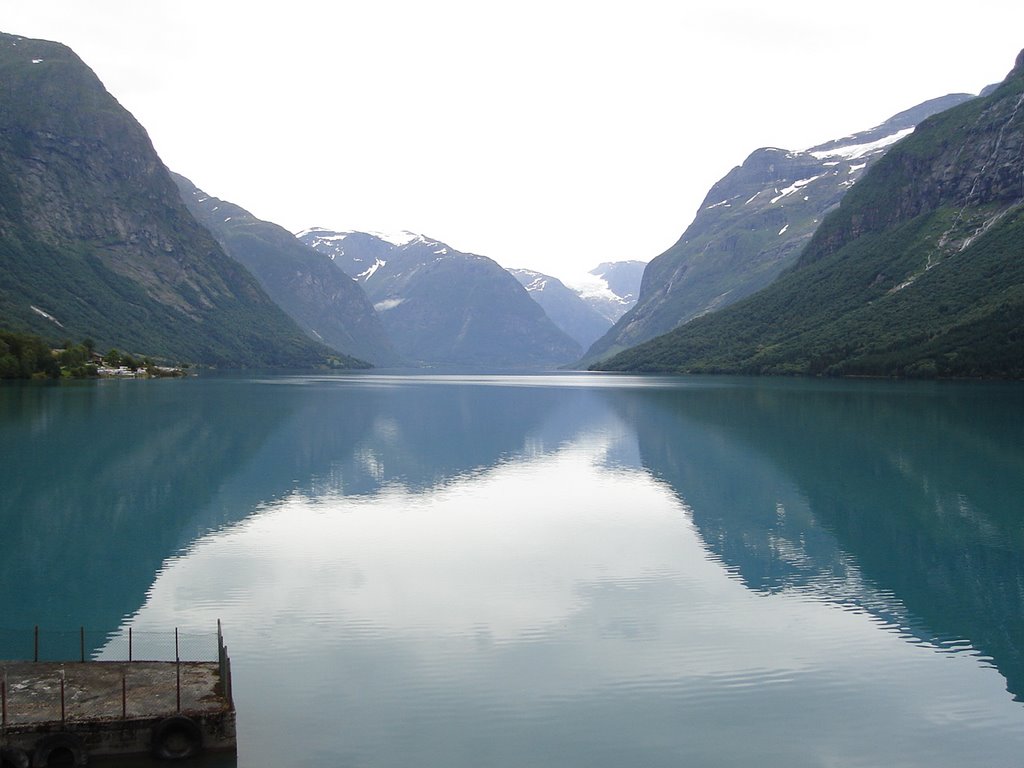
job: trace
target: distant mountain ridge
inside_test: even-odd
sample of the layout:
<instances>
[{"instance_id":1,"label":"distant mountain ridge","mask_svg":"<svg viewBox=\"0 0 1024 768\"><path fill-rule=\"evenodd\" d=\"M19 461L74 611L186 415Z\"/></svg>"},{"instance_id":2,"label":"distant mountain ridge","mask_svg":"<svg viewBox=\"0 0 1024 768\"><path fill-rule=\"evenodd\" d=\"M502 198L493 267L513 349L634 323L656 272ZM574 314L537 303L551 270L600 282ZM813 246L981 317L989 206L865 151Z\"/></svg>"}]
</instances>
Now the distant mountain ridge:
<instances>
[{"instance_id":1,"label":"distant mountain ridge","mask_svg":"<svg viewBox=\"0 0 1024 768\"><path fill-rule=\"evenodd\" d=\"M585 349L608 330L612 323L577 292L556 278L533 270L523 269L509 269L508 271L527 291L530 297L540 305L551 320L562 330L579 344L581 349Z\"/></svg>"},{"instance_id":2,"label":"distant mountain ridge","mask_svg":"<svg viewBox=\"0 0 1024 768\"><path fill-rule=\"evenodd\" d=\"M727 306L766 286L795 261L827 213L835 208L846 194L881 157L923 119L974 98L968 94L952 94L925 102L894 116L874 128L797 152L769 147L758 149L711 188L695 217L678 242L647 265L637 305L587 351L582 364L592 363L659 335L700 316Z\"/></svg>"},{"instance_id":3,"label":"distant mountain ridge","mask_svg":"<svg viewBox=\"0 0 1024 768\"><path fill-rule=\"evenodd\" d=\"M636 305L639 298L643 275L648 263L637 259L613 262L603 262L587 273L596 279L598 287L576 287L583 299L613 324Z\"/></svg>"},{"instance_id":4,"label":"distant mountain ridge","mask_svg":"<svg viewBox=\"0 0 1024 768\"><path fill-rule=\"evenodd\" d=\"M553 367L573 361L583 348L555 325L512 275L491 259L478 255L460 252L439 241L409 232L388 240L382 235L315 228L298 233L299 240L332 259L336 267L355 278L369 297L397 352L406 360L419 365L453 365L516 368Z\"/></svg>"},{"instance_id":5,"label":"distant mountain ridge","mask_svg":"<svg viewBox=\"0 0 1024 768\"><path fill-rule=\"evenodd\" d=\"M611 370L913 376L1024 377L1024 260L1021 256L1024 224L1024 50L1006 80L988 94L927 118L878 161L818 228L794 267L765 289L734 305L692 322L605 361L600 367Z\"/></svg>"},{"instance_id":6,"label":"distant mountain ridge","mask_svg":"<svg viewBox=\"0 0 1024 768\"><path fill-rule=\"evenodd\" d=\"M331 351L310 339L273 303L246 269L226 255L212 236L187 211L171 178L140 124L108 93L93 72L65 45L0 33L0 78L5 88L0 104L0 325L53 338L91 339L101 348L115 346L123 350L176 360L232 367L261 366L309 366L324 362Z\"/></svg>"},{"instance_id":7,"label":"distant mountain ridge","mask_svg":"<svg viewBox=\"0 0 1024 768\"><path fill-rule=\"evenodd\" d=\"M239 206L207 194L181 175L172 174L185 203L196 219L206 226L230 256L242 264L254 275L268 295L313 338L344 354L379 365L395 365L399 360L376 313L361 288L320 253L305 245L282 227L259 219Z\"/></svg>"},{"instance_id":8,"label":"distant mountain ridge","mask_svg":"<svg viewBox=\"0 0 1024 768\"><path fill-rule=\"evenodd\" d=\"M532 298L543 307L548 316L564 331L586 349L609 329L613 323L636 303L645 262L637 261L603 263L588 273L595 279L591 282L568 286L557 278L531 269L512 269L508 270L524 287Z\"/></svg>"}]
</instances>

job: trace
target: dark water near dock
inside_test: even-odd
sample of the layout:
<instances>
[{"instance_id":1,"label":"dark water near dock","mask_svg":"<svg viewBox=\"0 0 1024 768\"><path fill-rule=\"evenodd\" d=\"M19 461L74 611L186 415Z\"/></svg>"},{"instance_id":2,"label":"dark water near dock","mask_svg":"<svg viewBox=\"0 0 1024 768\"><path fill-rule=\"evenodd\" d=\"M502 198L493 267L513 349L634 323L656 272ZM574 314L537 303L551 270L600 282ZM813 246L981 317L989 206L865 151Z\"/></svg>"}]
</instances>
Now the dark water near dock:
<instances>
[{"instance_id":1,"label":"dark water near dock","mask_svg":"<svg viewBox=\"0 0 1024 768\"><path fill-rule=\"evenodd\" d=\"M240 766L969 766L1021 766L1024 738L1024 389L1021 385L641 378L570 374L545 376L392 376L371 374L348 376L250 376L0 388L0 657L23 655L12 638L23 628L89 629L94 652L122 630L208 632L222 619L233 663Z\"/></svg>"}]
</instances>

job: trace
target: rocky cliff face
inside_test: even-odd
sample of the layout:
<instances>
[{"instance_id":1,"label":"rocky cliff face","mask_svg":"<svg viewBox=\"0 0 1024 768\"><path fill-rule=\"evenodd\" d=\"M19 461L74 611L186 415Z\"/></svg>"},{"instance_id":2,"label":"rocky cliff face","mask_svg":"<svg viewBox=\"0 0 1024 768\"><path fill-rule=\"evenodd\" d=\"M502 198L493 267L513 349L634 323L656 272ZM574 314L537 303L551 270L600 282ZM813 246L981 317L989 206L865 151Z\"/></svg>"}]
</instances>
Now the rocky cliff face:
<instances>
[{"instance_id":1,"label":"rocky cliff face","mask_svg":"<svg viewBox=\"0 0 1024 768\"><path fill-rule=\"evenodd\" d=\"M258 219L241 207L208 195L182 176L172 174L188 210L213 234L227 254L247 268L271 298L314 339L324 343L338 352L379 365L396 365L399 361L372 306L359 285L324 256L297 240L290 232L275 224Z\"/></svg>"},{"instance_id":2,"label":"rocky cliff face","mask_svg":"<svg viewBox=\"0 0 1024 768\"><path fill-rule=\"evenodd\" d=\"M830 219L811 248L801 256L800 264L808 264L824 257L865 234L881 231L946 206L957 209L955 221L942 235L932 258L932 267L943 255L961 251L1000 219L1024 197L1021 166L1023 150L1021 126L1024 121L1024 53L1005 81L977 102L955 111L937 115L927 122L916 141L905 144L882 164L871 188L862 194L858 189L849 206Z\"/></svg>"},{"instance_id":3,"label":"rocky cliff face","mask_svg":"<svg viewBox=\"0 0 1024 768\"><path fill-rule=\"evenodd\" d=\"M928 118L873 166L817 230L795 266L766 289L733 306L694 321L602 363L613 369L855 375L1024 377L1024 261L1021 257L1024 228L1024 71L1021 57L1007 79L989 94Z\"/></svg>"},{"instance_id":4,"label":"rocky cliff face","mask_svg":"<svg viewBox=\"0 0 1024 768\"><path fill-rule=\"evenodd\" d=\"M350 269L372 302L396 350L404 359L422 365L447 365L522 368L553 367L573 361L582 348L554 324L520 284L491 258L460 252L438 241L408 233L390 240L366 233L343 233L314 228L300 234L298 238L332 259L340 269Z\"/></svg>"},{"instance_id":5,"label":"rocky cliff face","mask_svg":"<svg viewBox=\"0 0 1024 768\"><path fill-rule=\"evenodd\" d=\"M60 44L0 34L0 78L5 88L0 110L0 313L3 324L53 337L91 337L99 344L171 358L222 365L308 365L323 360L328 350L307 339L271 300L243 267L226 256L215 240L184 208L175 186L141 126L123 109L76 54Z\"/></svg>"},{"instance_id":6,"label":"rocky cliff face","mask_svg":"<svg viewBox=\"0 0 1024 768\"><path fill-rule=\"evenodd\" d=\"M920 120L972 98L965 94L955 94L926 102L891 118L875 128L800 151L766 148L758 149L711 188L692 223L673 247L650 262L644 274L638 304L586 353L584 363L596 361L738 301L771 283L786 268L792 265L826 216L895 142L909 134Z\"/></svg>"}]
</instances>

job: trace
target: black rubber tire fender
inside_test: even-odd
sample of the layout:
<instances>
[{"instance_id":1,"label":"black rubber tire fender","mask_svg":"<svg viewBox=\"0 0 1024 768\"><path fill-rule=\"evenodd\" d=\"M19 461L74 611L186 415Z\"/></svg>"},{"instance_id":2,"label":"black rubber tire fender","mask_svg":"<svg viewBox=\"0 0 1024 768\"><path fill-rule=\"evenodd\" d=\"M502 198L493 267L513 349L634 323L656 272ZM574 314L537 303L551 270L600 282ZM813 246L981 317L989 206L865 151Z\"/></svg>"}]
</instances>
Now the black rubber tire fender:
<instances>
[{"instance_id":1,"label":"black rubber tire fender","mask_svg":"<svg viewBox=\"0 0 1024 768\"><path fill-rule=\"evenodd\" d=\"M48 768L55 757L58 764L62 766L70 765L76 768L87 765L87 753L80 738L69 732L57 732L41 738L36 744L31 761L32 768ZM67 760L70 754L71 762Z\"/></svg>"},{"instance_id":2,"label":"black rubber tire fender","mask_svg":"<svg viewBox=\"0 0 1024 768\"><path fill-rule=\"evenodd\" d=\"M28 755L25 751L17 747L8 746L0 749L0 768L29 768L30 762Z\"/></svg>"},{"instance_id":3,"label":"black rubber tire fender","mask_svg":"<svg viewBox=\"0 0 1024 768\"><path fill-rule=\"evenodd\" d=\"M161 760L174 760L191 758L199 754L202 750L202 732L198 724L192 719L183 715L175 715L162 720L153 728L152 741L152 755Z\"/></svg>"}]
</instances>

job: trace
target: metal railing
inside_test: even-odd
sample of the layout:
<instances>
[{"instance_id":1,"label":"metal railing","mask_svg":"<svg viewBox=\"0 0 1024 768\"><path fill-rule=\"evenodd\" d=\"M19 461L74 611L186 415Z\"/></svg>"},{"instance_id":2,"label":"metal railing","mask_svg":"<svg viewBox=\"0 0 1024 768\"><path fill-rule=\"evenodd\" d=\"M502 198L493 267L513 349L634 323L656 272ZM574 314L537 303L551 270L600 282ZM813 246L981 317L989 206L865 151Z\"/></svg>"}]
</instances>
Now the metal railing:
<instances>
[{"instance_id":1,"label":"metal railing","mask_svg":"<svg viewBox=\"0 0 1024 768\"><path fill-rule=\"evenodd\" d=\"M10 629L0 627L0 658L36 662L137 661L218 661L220 653L221 637L219 623L217 632L199 633L186 633L175 629L171 631L140 631L130 627L110 632L101 632L81 627L72 630L35 627L28 629Z\"/></svg>"},{"instance_id":2,"label":"metal railing","mask_svg":"<svg viewBox=\"0 0 1024 768\"><path fill-rule=\"evenodd\" d=\"M229 658L219 620L216 633L139 632L130 627L113 633L92 632L82 627L76 631L43 629L19 630L0 628L0 657L9 661L0 661L0 728L22 723L149 716L154 709L180 712L202 707L202 699L209 694L209 669L215 663L218 675L216 687L230 709L234 709Z\"/></svg>"}]
</instances>

